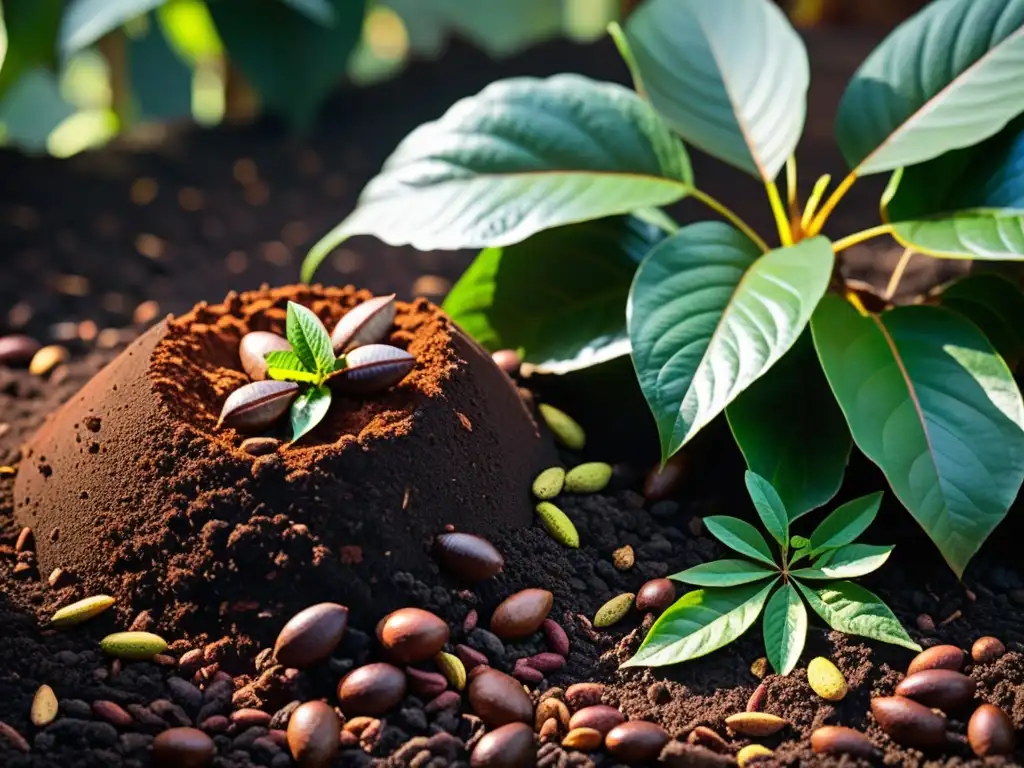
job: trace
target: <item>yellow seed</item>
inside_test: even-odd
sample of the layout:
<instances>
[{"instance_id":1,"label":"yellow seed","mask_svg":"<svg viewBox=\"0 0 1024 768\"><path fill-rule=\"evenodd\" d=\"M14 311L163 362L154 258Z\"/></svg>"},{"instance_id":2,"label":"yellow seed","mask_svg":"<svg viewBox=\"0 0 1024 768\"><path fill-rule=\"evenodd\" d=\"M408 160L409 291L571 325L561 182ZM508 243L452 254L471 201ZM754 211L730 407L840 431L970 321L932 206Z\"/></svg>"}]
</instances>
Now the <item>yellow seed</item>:
<instances>
[{"instance_id":1,"label":"yellow seed","mask_svg":"<svg viewBox=\"0 0 1024 768\"><path fill-rule=\"evenodd\" d=\"M4 465L0 467L0 476L14 476L17 474L17 470L14 466Z\"/></svg>"},{"instance_id":2,"label":"yellow seed","mask_svg":"<svg viewBox=\"0 0 1024 768\"><path fill-rule=\"evenodd\" d=\"M101 640L100 645L103 650L110 655L121 659L138 660L147 660L167 649L167 642L162 638L152 633L137 631L128 631L109 635Z\"/></svg>"},{"instance_id":3,"label":"yellow seed","mask_svg":"<svg viewBox=\"0 0 1024 768\"><path fill-rule=\"evenodd\" d=\"M750 669L751 674L760 679L763 679L767 673L767 665L768 663L766 657L759 657L751 664Z\"/></svg>"},{"instance_id":4,"label":"yellow seed","mask_svg":"<svg viewBox=\"0 0 1024 768\"><path fill-rule=\"evenodd\" d=\"M596 613L593 623L595 627L601 628L612 626L626 616L632 606L635 597L634 593L624 593L613 598L604 604Z\"/></svg>"},{"instance_id":5,"label":"yellow seed","mask_svg":"<svg viewBox=\"0 0 1024 768\"><path fill-rule=\"evenodd\" d=\"M559 543L571 548L579 548L579 534L571 520L555 505L544 500L536 506L536 511L549 535Z\"/></svg>"},{"instance_id":6,"label":"yellow seed","mask_svg":"<svg viewBox=\"0 0 1024 768\"><path fill-rule=\"evenodd\" d=\"M615 568L619 570L628 570L635 564L635 554L633 548L628 544L614 551L612 557Z\"/></svg>"},{"instance_id":7,"label":"yellow seed","mask_svg":"<svg viewBox=\"0 0 1024 768\"><path fill-rule=\"evenodd\" d=\"M547 404L541 404L537 407L543 419L557 440L572 450L582 450L585 445L585 433L580 425L563 411Z\"/></svg>"},{"instance_id":8,"label":"yellow seed","mask_svg":"<svg viewBox=\"0 0 1024 768\"><path fill-rule=\"evenodd\" d=\"M30 713L30 720L35 727L42 727L52 722L56 719L58 712L58 701L52 688L44 684L39 687L32 701Z\"/></svg>"},{"instance_id":9,"label":"yellow seed","mask_svg":"<svg viewBox=\"0 0 1024 768\"><path fill-rule=\"evenodd\" d=\"M779 731L787 725L787 721L779 716L762 712L742 712L730 716L725 719L725 724L735 732L752 737L761 737L771 735Z\"/></svg>"},{"instance_id":10,"label":"yellow seed","mask_svg":"<svg viewBox=\"0 0 1024 768\"><path fill-rule=\"evenodd\" d=\"M63 627L72 626L97 616L114 604L115 598L105 595L96 595L76 602L60 609L51 617L51 626L56 627Z\"/></svg>"},{"instance_id":11,"label":"yellow seed","mask_svg":"<svg viewBox=\"0 0 1024 768\"><path fill-rule=\"evenodd\" d=\"M752 765L764 759L769 759L773 757L773 751L764 746L759 744L751 744L744 747L737 753L736 758L739 768L745 768Z\"/></svg>"},{"instance_id":12,"label":"yellow seed","mask_svg":"<svg viewBox=\"0 0 1024 768\"><path fill-rule=\"evenodd\" d=\"M467 675L463 662L456 655L441 651L435 657L435 662L442 673L451 685L457 690L462 691L466 685Z\"/></svg>"},{"instance_id":13,"label":"yellow seed","mask_svg":"<svg viewBox=\"0 0 1024 768\"><path fill-rule=\"evenodd\" d=\"M816 657L809 663L807 671L809 685L816 694L829 701L839 701L843 699L848 691L847 683L841 671L830 661L823 657Z\"/></svg>"},{"instance_id":14,"label":"yellow seed","mask_svg":"<svg viewBox=\"0 0 1024 768\"><path fill-rule=\"evenodd\" d=\"M565 476L565 484L564 491L572 493L594 493L602 491L608 484L612 475L612 465L602 462L589 462L577 466L567 472Z\"/></svg>"},{"instance_id":15,"label":"yellow seed","mask_svg":"<svg viewBox=\"0 0 1024 768\"><path fill-rule=\"evenodd\" d=\"M601 746L603 739L601 732L595 729L586 727L582 727L571 730L565 737L562 742L562 746L568 748L586 752L597 750Z\"/></svg>"},{"instance_id":16,"label":"yellow seed","mask_svg":"<svg viewBox=\"0 0 1024 768\"><path fill-rule=\"evenodd\" d=\"M547 469L540 473L534 481L532 487L533 494L539 499L545 500L554 498L562 492L566 474L565 470L556 466Z\"/></svg>"},{"instance_id":17,"label":"yellow seed","mask_svg":"<svg viewBox=\"0 0 1024 768\"><path fill-rule=\"evenodd\" d=\"M58 345L49 345L41 348L34 355L29 365L29 372L38 376L44 376L54 369L58 365L68 359L69 353L65 347Z\"/></svg>"}]
</instances>

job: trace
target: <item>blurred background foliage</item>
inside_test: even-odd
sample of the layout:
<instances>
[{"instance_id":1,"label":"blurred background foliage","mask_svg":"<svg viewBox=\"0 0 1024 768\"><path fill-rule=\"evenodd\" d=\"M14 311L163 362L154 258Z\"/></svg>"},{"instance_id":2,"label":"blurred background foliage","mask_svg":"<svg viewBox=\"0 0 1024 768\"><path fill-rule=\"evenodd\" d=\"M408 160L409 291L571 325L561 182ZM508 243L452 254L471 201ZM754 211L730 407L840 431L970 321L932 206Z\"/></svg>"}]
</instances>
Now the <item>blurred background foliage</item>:
<instances>
[{"instance_id":1,"label":"blurred background foliage","mask_svg":"<svg viewBox=\"0 0 1024 768\"><path fill-rule=\"evenodd\" d=\"M192 120L202 125L249 120L263 113L277 114L299 133L310 127L322 103L343 83L363 87L394 75L415 58L439 58L451 37L462 37L496 58L509 57L538 42L557 37L585 43L605 35L606 24L627 14L638 0L206 0L0 0L3 28L0 32L0 144L63 157L106 142L120 133L158 131L170 121ZM876 22L889 25L923 4L917 0L780 0L798 27L833 22Z\"/></svg>"}]
</instances>

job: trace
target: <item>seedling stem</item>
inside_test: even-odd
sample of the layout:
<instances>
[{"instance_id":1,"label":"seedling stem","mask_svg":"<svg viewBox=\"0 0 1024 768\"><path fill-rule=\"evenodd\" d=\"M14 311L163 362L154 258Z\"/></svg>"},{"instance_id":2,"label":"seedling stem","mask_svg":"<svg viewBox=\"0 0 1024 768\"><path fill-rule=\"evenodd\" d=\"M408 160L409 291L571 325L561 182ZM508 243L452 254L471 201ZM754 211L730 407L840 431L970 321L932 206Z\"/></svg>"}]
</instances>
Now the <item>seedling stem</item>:
<instances>
[{"instance_id":1,"label":"seedling stem","mask_svg":"<svg viewBox=\"0 0 1024 768\"><path fill-rule=\"evenodd\" d=\"M734 212L716 199L698 189L694 189L691 194L694 199L704 204L724 217L751 239L764 253L770 250L766 242L741 218Z\"/></svg>"}]
</instances>

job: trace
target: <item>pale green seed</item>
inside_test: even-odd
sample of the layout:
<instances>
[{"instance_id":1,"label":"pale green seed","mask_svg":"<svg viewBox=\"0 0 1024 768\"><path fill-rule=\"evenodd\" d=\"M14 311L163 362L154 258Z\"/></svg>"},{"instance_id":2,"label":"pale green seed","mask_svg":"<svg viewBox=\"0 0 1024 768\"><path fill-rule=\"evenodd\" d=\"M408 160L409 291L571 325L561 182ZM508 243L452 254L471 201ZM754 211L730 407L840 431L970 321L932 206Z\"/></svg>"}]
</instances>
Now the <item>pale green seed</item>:
<instances>
[{"instance_id":1,"label":"pale green seed","mask_svg":"<svg viewBox=\"0 0 1024 768\"><path fill-rule=\"evenodd\" d=\"M455 689L460 691L464 689L467 679L467 674L463 663L456 655L441 651L435 657L435 662L444 676Z\"/></svg>"},{"instance_id":2,"label":"pale green seed","mask_svg":"<svg viewBox=\"0 0 1024 768\"><path fill-rule=\"evenodd\" d=\"M147 660L167 649L167 642L162 638L152 633L137 631L115 633L107 636L100 641L100 645L103 651L114 657L132 660Z\"/></svg>"},{"instance_id":3,"label":"pale green seed","mask_svg":"<svg viewBox=\"0 0 1024 768\"><path fill-rule=\"evenodd\" d=\"M608 484L612 475L612 466L603 462L587 462L571 469L565 476L564 491L574 493L594 493L602 491Z\"/></svg>"},{"instance_id":4,"label":"pale green seed","mask_svg":"<svg viewBox=\"0 0 1024 768\"><path fill-rule=\"evenodd\" d=\"M841 671L830 661L823 657L816 657L810 661L807 671L808 682L813 691L823 698L829 701L839 701L844 698L848 690L846 681Z\"/></svg>"},{"instance_id":5,"label":"pale green seed","mask_svg":"<svg viewBox=\"0 0 1024 768\"><path fill-rule=\"evenodd\" d=\"M635 593L624 593L613 598L604 604L596 613L593 623L594 627L603 628L612 626L625 617L632 607L635 597Z\"/></svg>"},{"instance_id":6,"label":"pale green seed","mask_svg":"<svg viewBox=\"0 0 1024 768\"><path fill-rule=\"evenodd\" d=\"M560 467L555 466L542 471L536 478L533 483L532 488L533 494L539 499L551 499L556 497L562 490L566 475L565 470Z\"/></svg>"},{"instance_id":7,"label":"pale green seed","mask_svg":"<svg viewBox=\"0 0 1024 768\"><path fill-rule=\"evenodd\" d=\"M772 758L773 754L772 750L760 744L749 744L741 749L736 756L737 763L741 768L745 768L763 760Z\"/></svg>"},{"instance_id":8,"label":"pale green seed","mask_svg":"<svg viewBox=\"0 0 1024 768\"><path fill-rule=\"evenodd\" d=\"M559 543L571 548L579 548L579 534L571 520L555 505L546 501L542 501L535 507L543 525L551 537Z\"/></svg>"},{"instance_id":9,"label":"pale green seed","mask_svg":"<svg viewBox=\"0 0 1024 768\"><path fill-rule=\"evenodd\" d=\"M112 606L116 599L106 595L96 595L78 601L62 608L55 612L50 621L51 626L58 628L72 626L97 616Z\"/></svg>"},{"instance_id":10,"label":"pale green seed","mask_svg":"<svg viewBox=\"0 0 1024 768\"><path fill-rule=\"evenodd\" d=\"M561 410L547 404L540 404L538 408L542 417L553 434L561 443L572 450L583 450L586 438L584 430L577 422Z\"/></svg>"}]
</instances>

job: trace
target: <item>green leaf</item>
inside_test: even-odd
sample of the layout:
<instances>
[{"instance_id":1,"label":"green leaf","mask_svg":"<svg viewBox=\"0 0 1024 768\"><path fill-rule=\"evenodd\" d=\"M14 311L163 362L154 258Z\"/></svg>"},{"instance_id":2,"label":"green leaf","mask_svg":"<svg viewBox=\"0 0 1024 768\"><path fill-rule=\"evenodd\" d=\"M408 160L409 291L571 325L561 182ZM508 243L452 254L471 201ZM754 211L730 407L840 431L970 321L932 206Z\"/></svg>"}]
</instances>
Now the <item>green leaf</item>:
<instances>
[{"instance_id":1,"label":"green leaf","mask_svg":"<svg viewBox=\"0 0 1024 768\"><path fill-rule=\"evenodd\" d=\"M1024 350L1024 295L1019 286L1001 275L981 273L967 276L946 288L940 296L941 305L954 311L971 321L983 332L1012 370L1016 369Z\"/></svg>"},{"instance_id":2,"label":"green leaf","mask_svg":"<svg viewBox=\"0 0 1024 768\"><path fill-rule=\"evenodd\" d=\"M296 442L320 423L328 411L331 403L331 390L326 384L309 388L300 394L293 403L290 411L292 431L292 442Z\"/></svg>"},{"instance_id":3,"label":"green leaf","mask_svg":"<svg viewBox=\"0 0 1024 768\"><path fill-rule=\"evenodd\" d=\"M786 583L773 594L766 607L763 622L763 629L767 659L778 674L788 675L796 665L803 650L808 626L808 619L806 609L798 593L791 583Z\"/></svg>"},{"instance_id":4,"label":"green leaf","mask_svg":"<svg viewBox=\"0 0 1024 768\"><path fill-rule=\"evenodd\" d=\"M150 14L148 27L141 35L129 37L127 44L128 65L131 75L132 93L140 122L148 122L192 117L193 71L171 47L161 25L157 23L155 15Z\"/></svg>"},{"instance_id":5,"label":"green leaf","mask_svg":"<svg viewBox=\"0 0 1024 768\"><path fill-rule=\"evenodd\" d=\"M756 620L776 579L765 586L757 584L710 590L698 590L686 594L664 612L655 623L635 655L622 666L661 666L698 658L725 646L743 634Z\"/></svg>"},{"instance_id":6,"label":"green leaf","mask_svg":"<svg viewBox=\"0 0 1024 768\"><path fill-rule=\"evenodd\" d=\"M815 563L815 567L792 570L793 577L809 579L826 579L855 578L868 574L881 567L887 560L894 546L878 546L862 544L850 544L828 552L824 562Z\"/></svg>"},{"instance_id":7,"label":"green leaf","mask_svg":"<svg viewBox=\"0 0 1024 768\"><path fill-rule=\"evenodd\" d=\"M283 114L296 129L304 131L310 127L322 102L342 82L350 56L361 36L366 0L326 0L333 12L334 22L326 26L278 0L219 0L208 5L229 59L237 64L259 95L261 101L268 109Z\"/></svg>"},{"instance_id":8,"label":"green leaf","mask_svg":"<svg viewBox=\"0 0 1024 768\"><path fill-rule=\"evenodd\" d=\"M738 230L722 222L711 221L686 226L654 248L641 265L631 286L627 317L634 364L642 389L658 424L663 461L674 453L766 371L792 346L806 325L831 276L834 258L828 239L818 237L761 255L757 246Z\"/></svg>"},{"instance_id":9,"label":"green leaf","mask_svg":"<svg viewBox=\"0 0 1024 768\"><path fill-rule=\"evenodd\" d=\"M995 134L1024 108L1024 0L938 0L895 29L858 69L842 97L837 117L837 139L849 166L862 176L924 162L952 150L973 145Z\"/></svg>"},{"instance_id":10,"label":"green leaf","mask_svg":"<svg viewBox=\"0 0 1024 768\"><path fill-rule=\"evenodd\" d=\"M327 254L351 235L370 234L392 245L411 245L422 250L493 247L516 244L545 229L666 204L688 195L692 189L692 175L686 151L648 104L626 88L568 73L545 79L517 78L496 82L474 96L459 101L439 120L420 126L402 141L379 174L362 192L356 210L312 248L303 266L302 278L308 281Z\"/></svg>"},{"instance_id":11,"label":"green leaf","mask_svg":"<svg viewBox=\"0 0 1024 768\"><path fill-rule=\"evenodd\" d=\"M490 351L506 348L519 350L524 361L533 364L540 372L565 373L630 353L625 317L629 288L638 263L653 245L664 238L664 233L634 217L616 217L574 224L538 233L522 243L483 250L451 290L444 302L444 309L465 330Z\"/></svg>"},{"instance_id":12,"label":"green leaf","mask_svg":"<svg viewBox=\"0 0 1024 768\"><path fill-rule=\"evenodd\" d=\"M334 370L335 358L329 334L320 319L309 309L302 305L289 301L287 307L287 317L286 326L287 338L292 347L294 353L306 370L324 375Z\"/></svg>"},{"instance_id":13,"label":"green leaf","mask_svg":"<svg viewBox=\"0 0 1024 768\"><path fill-rule=\"evenodd\" d=\"M321 381L321 377L318 373L313 373L303 370L298 370L287 368L277 368L268 366L267 375L270 379L282 381L292 381L304 383L317 383Z\"/></svg>"},{"instance_id":14,"label":"green leaf","mask_svg":"<svg viewBox=\"0 0 1024 768\"><path fill-rule=\"evenodd\" d=\"M811 607L831 628L844 633L863 636L904 647L919 652L921 647L911 639L890 609L874 594L853 582L840 581L818 589L809 588L797 581L796 585Z\"/></svg>"},{"instance_id":15,"label":"green leaf","mask_svg":"<svg viewBox=\"0 0 1024 768\"><path fill-rule=\"evenodd\" d=\"M726 546L741 554L775 567L775 563L768 545L763 537L754 526L738 518L717 515L704 518L704 523L710 533Z\"/></svg>"},{"instance_id":16,"label":"green leaf","mask_svg":"<svg viewBox=\"0 0 1024 768\"><path fill-rule=\"evenodd\" d=\"M778 494L769 482L759 475L747 469L745 473L745 482L748 493L766 529L779 544L783 551L788 550L789 540L789 519L787 511Z\"/></svg>"},{"instance_id":17,"label":"green leaf","mask_svg":"<svg viewBox=\"0 0 1024 768\"><path fill-rule=\"evenodd\" d=\"M801 549L809 546L810 542L808 538L801 536L797 535L793 535L790 539L790 546L794 549Z\"/></svg>"},{"instance_id":18,"label":"green leaf","mask_svg":"<svg viewBox=\"0 0 1024 768\"><path fill-rule=\"evenodd\" d=\"M268 366L268 377L277 380L287 380L301 382L317 382L321 377L317 372L308 370L298 356L292 351L279 351L267 353L265 358Z\"/></svg>"},{"instance_id":19,"label":"green leaf","mask_svg":"<svg viewBox=\"0 0 1024 768\"><path fill-rule=\"evenodd\" d=\"M654 106L687 141L716 157L768 182L774 180L799 141L805 121L809 66L803 42L778 6L765 0L742 0L738 2L709 2L705 0L649 0L630 15L625 30L644 89Z\"/></svg>"},{"instance_id":20,"label":"green leaf","mask_svg":"<svg viewBox=\"0 0 1024 768\"><path fill-rule=\"evenodd\" d=\"M162 4L165 0L70 0L62 18L59 35L59 47L62 54L66 58L97 41L129 20L146 14Z\"/></svg>"},{"instance_id":21,"label":"green leaf","mask_svg":"<svg viewBox=\"0 0 1024 768\"><path fill-rule=\"evenodd\" d=\"M746 560L736 559L725 559L697 565L681 572L669 576L669 578L696 586L707 587L727 587L756 582L778 574L777 569L767 569L757 564Z\"/></svg>"},{"instance_id":22,"label":"green leaf","mask_svg":"<svg viewBox=\"0 0 1024 768\"><path fill-rule=\"evenodd\" d=\"M1024 260L1024 119L1019 118L1012 121L1003 131L979 145L947 153L928 162L907 168L894 179L883 203L882 217L893 224L893 235L901 244L935 257L992 260Z\"/></svg>"},{"instance_id":23,"label":"green leaf","mask_svg":"<svg viewBox=\"0 0 1024 768\"><path fill-rule=\"evenodd\" d=\"M814 349L809 330L805 331L789 351L764 375L752 384L727 407L726 415L734 437L750 469L766 478L776 490L788 513L791 521L827 503L840 489L853 443L846 422L824 375Z\"/></svg>"},{"instance_id":24,"label":"green leaf","mask_svg":"<svg viewBox=\"0 0 1024 768\"><path fill-rule=\"evenodd\" d=\"M56 66L56 42L63 6L62 0L4 0L2 7L7 46L0 69L0 100L9 88L26 72L37 67L52 69Z\"/></svg>"},{"instance_id":25,"label":"green leaf","mask_svg":"<svg viewBox=\"0 0 1024 768\"><path fill-rule=\"evenodd\" d=\"M336 22L336 17L334 8L328 0L281 0L286 4L313 21L323 26L331 26Z\"/></svg>"},{"instance_id":26,"label":"green leaf","mask_svg":"<svg viewBox=\"0 0 1024 768\"><path fill-rule=\"evenodd\" d=\"M877 514L883 496L882 492L877 492L850 501L838 507L825 518L812 532L809 545L812 553L819 553L829 549L834 549L852 543L871 525Z\"/></svg>"},{"instance_id":27,"label":"green leaf","mask_svg":"<svg viewBox=\"0 0 1024 768\"><path fill-rule=\"evenodd\" d=\"M903 306L882 315L863 317L844 300L829 296L820 304L812 322L813 337L823 366L859 447L885 474L897 496L933 540L959 577L973 555L1004 516L1024 481L1024 404L1009 369L975 325L946 309L928 306Z\"/></svg>"}]
</instances>

